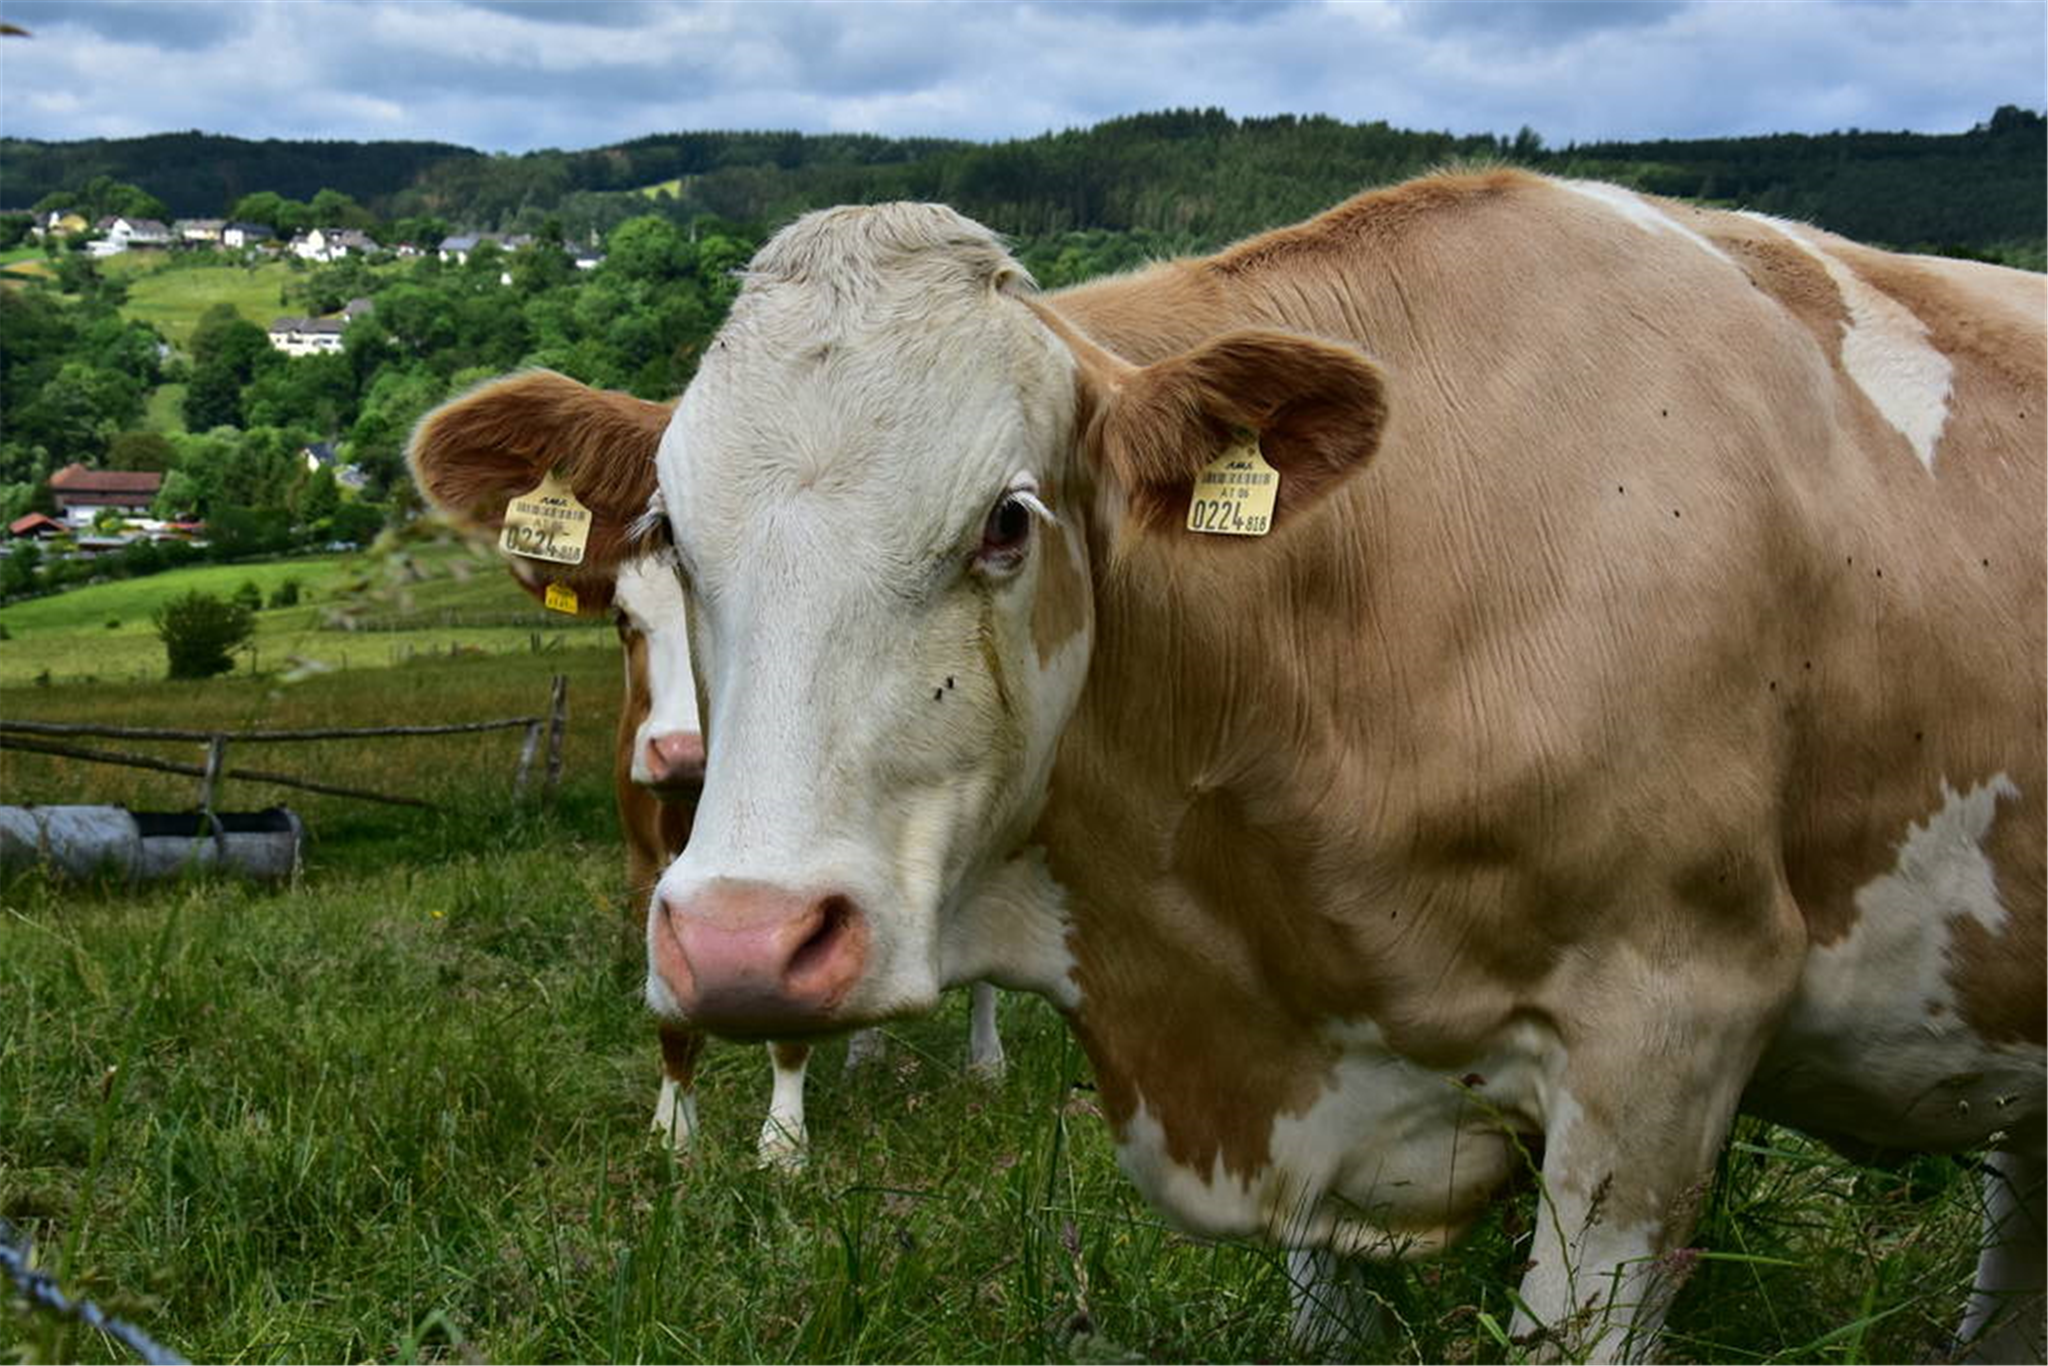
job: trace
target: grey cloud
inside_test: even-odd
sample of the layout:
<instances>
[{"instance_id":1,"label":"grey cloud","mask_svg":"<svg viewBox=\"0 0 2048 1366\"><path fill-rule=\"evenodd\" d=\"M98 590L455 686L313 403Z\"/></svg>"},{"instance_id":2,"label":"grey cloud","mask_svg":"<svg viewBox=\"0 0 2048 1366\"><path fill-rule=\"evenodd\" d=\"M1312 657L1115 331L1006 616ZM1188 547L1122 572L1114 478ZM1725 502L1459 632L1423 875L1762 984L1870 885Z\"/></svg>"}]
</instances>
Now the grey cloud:
<instances>
[{"instance_id":1,"label":"grey cloud","mask_svg":"<svg viewBox=\"0 0 2048 1366\"><path fill-rule=\"evenodd\" d=\"M33 35L54 36L67 27L82 28L111 41L187 52L211 48L240 28L242 21L231 6L217 3L150 3L146 0L94 0L93 4L72 0L10 0L0 6L0 17L27 30Z\"/></svg>"},{"instance_id":2,"label":"grey cloud","mask_svg":"<svg viewBox=\"0 0 2048 1366\"><path fill-rule=\"evenodd\" d=\"M1133 27L1182 26L1214 22L1244 25L1262 23L1277 12L1299 6L1304 0L1056 0L1025 6L1030 9L1054 15L1078 13L1113 18Z\"/></svg>"},{"instance_id":3,"label":"grey cloud","mask_svg":"<svg viewBox=\"0 0 2048 1366\"><path fill-rule=\"evenodd\" d=\"M1652 28L1688 8L1687 0L1485 0L1473 3L1409 4L1396 7L1405 28L1424 37L1473 36L1507 42L1545 44L1566 42L1595 32Z\"/></svg>"},{"instance_id":4,"label":"grey cloud","mask_svg":"<svg viewBox=\"0 0 2048 1366\"><path fill-rule=\"evenodd\" d=\"M533 22L610 29L630 29L643 26L662 9L674 7L653 5L636 0L468 0L467 8L492 12Z\"/></svg>"}]
</instances>

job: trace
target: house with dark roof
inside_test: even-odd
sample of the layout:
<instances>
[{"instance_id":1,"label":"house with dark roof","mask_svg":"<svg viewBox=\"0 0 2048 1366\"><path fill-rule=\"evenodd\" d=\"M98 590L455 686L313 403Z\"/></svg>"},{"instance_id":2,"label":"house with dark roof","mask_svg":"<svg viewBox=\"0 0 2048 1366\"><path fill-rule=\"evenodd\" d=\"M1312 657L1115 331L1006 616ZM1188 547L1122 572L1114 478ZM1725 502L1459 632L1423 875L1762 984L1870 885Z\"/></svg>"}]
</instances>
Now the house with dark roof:
<instances>
[{"instance_id":1,"label":"house with dark roof","mask_svg":"<svg viewBox=\"0 0 2048 1366\"><path fill-rule=\"evenodd\" d=\"M221 239L223 245L230 249L241 249L274 240L276 233L268 225L239 221L227 223L222 232Z\"/></svg>"},{"instance_id":2,"label":"house with dark roof","mask_svg":"<svg viewBox=\"0 0 2048 1366\"><path fill-rule=\"evenodd\" d=\"M74 462L50 477L49 484L59 509L68 525L76 527L89 525L96 514L110 507L130 517L142 516L148 512L162 486L164 476L159 472L93 470Z\"/></svg>"},{"instance_id":3,"label":"house with dark roof","mask_svg":"<svg viewBox=\"0 0 2048 1366\"><path fill-rule=\"evenodd\" d=\"M343 349L343 336L348 320L341 317L312 318L282 317L275 320L268 329L270 343L273 348L292 356L337 353Z\"/></svg>"}]
</instances>

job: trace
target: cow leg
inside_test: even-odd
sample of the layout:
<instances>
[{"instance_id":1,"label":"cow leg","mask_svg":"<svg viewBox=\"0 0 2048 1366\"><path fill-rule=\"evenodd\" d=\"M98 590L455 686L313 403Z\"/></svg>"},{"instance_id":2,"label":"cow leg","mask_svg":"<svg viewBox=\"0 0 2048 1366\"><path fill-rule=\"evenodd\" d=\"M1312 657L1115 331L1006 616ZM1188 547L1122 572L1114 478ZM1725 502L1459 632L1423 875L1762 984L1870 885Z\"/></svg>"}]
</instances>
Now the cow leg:
<instances>
[{"instance_id":1,"label":"cow leg","mask_svg":"<svg viewBox=\"0 0 2048 1366\"><path fill-rule=\"evenodd\" d=\"M2048 1266L2044 1266L2044 1243L2048 1243L2048 1166L2040 1154L2003 1151L1990 1155L1984 1180L1985 1236L1973 1288L1959 1335L1967 1360L1985 1362L2039 1362L2044 1360L2044 1280L2048 1280Z\"/></svg>"},{"instance_id":2,"label":"cow leg","mask_svg":"<svg viewBox=\"0 0 2048 1366\"><path fill-rule=\"evenodd\" d=\"M857 1031L850 1037L844 1063L844 1071L852 1072L880 1060L884 1051L884 1038L879 1028L865 1028Z\"/></svg>"},{"instance_id":3,"label":"cow leg","mask_svg":"<svg viewBox=\"0 0 2048 1366\"><path fill-rule=\"evenodd\" d=\"M986 981L977 981L971 985L971 1021L968 1068L971 1074L990 1081L999 1080L1005 1071L1006 1060L997 1024L997 989Z\"/></svg>"},{"instance_id":4,"label":"cow leg","mask_svg":"<svg viewBox=\"0 0 2048 1366\"><path fill-rule=\"evenodd\" d=\"M804 1111L805 1077L811 1046L805 1043L775 1042L767 1046L774 1072L770 1110L759 1137L758 1152L760 1166L794 1172L804 1166L807 1139Z\"/></svg>"},{"instance_id":5,"label":"cow leg","mask_svg":"<svg viewBox=\"0 0 2048 1366\"><path fill-rule=\"evenodd\" d=\"M1309 1359L1330 1360L1358 1359L1348 1348L1379 1342L1384 1333L1382 1300L1366 1286L1367 1267L1363 1262L1323 1249L1289 1249L1287 1259L1292 1314L1288 1340L1296 1351Z\"/></svg>"},{"instance_id":6,"label":"cow leg","mask_svg":"<svg viewBox=\"0 0 2048 1366\"><path fill-rule=\"evenodd\" d=\"M663 1062L663 1076L651 1126L652 1130L665 1136L673 1149L679 1153L686 1152L693 1141L697 1125L696 1099L694 1092L694 1069L704 1044L704 1036L697 1032L662 1023L658 1029Z\"/></svg>"},{"instance_id":7,"label":"cow leg","mask_svg":"<svg viewBox=\"0 0 2048 1366\"><path fill-rule=\"evenodd\" d=\"M1674 987L1657 1018L1603 1023L1592 1044L1573 1051L1548 1102L1537 1229L1511 1332L1538 1356L1579 1361L1637 1361L1652 1354L1666 1310L1693 1262L1684 1250L1760 1043L1760 1030L1699 982ZM1740 994L1732 983L1723 982L1724 998Z\"/></svg>"}]
</instances>

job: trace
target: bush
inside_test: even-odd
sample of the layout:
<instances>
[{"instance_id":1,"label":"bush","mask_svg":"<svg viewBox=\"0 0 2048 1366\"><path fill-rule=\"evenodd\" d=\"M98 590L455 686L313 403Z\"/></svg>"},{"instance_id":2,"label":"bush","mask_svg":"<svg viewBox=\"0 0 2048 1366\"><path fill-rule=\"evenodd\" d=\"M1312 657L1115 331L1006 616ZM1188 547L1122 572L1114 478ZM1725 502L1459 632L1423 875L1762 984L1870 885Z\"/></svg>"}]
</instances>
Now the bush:
<instances>
[{"instance_id":1,"label":"bush","mask_svg":"<svg viewBox=\"0 0 2048 1366\"><path fill-rule=\"evenodd\" d=\"M232 599L252 613L261 610L264 604L263 594L259 586L252 580L246 580L233 592Z\"/></svg>"},{"instance_id":2,"label":"bush","mask_svg":"<svg viewBox=\"0 0 2048 1366\"><path fill-rule=\"evenodd\" d=\"M272 608L292 607L298 604L301 597L301 589L298 580L294 578L287 578L274 590L269 599L268 606Z\"/></svg>"},{"instance_id":3,"label":"bush","mask_svg":"<svg viewBox=\"0 0 2048 1366\"><path fill-rule=\"evenodd\" d=\"M170 679L201 679L228 672L232 667L231 652L250 638L254 629L253 612L240 600L224 600L196 590L160 606L151 616L157 633L166 646Z\"/></svg>"}]
</instances>

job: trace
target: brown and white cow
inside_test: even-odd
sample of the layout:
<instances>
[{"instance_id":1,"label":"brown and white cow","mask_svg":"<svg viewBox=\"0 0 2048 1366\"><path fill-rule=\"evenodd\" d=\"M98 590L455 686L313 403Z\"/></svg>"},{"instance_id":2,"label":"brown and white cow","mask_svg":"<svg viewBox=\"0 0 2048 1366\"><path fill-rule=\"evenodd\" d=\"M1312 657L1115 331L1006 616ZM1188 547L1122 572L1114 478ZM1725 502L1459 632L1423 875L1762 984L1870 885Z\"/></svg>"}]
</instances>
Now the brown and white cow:
<instances>
[{"instance_id":1,"label":"brown and white cow","mask_svg":"<svg viewBox=\"0 0 2048 1366\"><path fill-rule=\"evenodd\" d=\"M618 569L614 579L587 586L573 609L585 613L612 611L621 643L624 683L614 754L615 805L626 844L629 905L644 912L658 877L686 846L704 775L704 754L681 590L668 563L640 559ZM792 1170L802 1165L808 1140L804 1102L811 1043L801 1040L774 1040L766 1046L773 1074L769 1110L757 1142L761 1164ZM666 1020L657 1022L663 1072L651 1126L679 1152L690 1149L697 1129L696 1068L706 1038L701 1031ZM968 1070L984 1078L999 1077L1006 1065L996 1019L996 988L984 981L972 985ZM862 1029L849 1040L847 1066L850 1071L879 1057L883 1046L879 1029ZM514 579L537 598L546 597L533 560L513 561Z\"/></svg>"},{"instance_id":2,"label":"brown and white cow","mask_svg":"<svg viewBox=\"0 0 2048 1366\"><path fill-rule=\"evenodd\" d=\"M1411 1255L1458 1237L1539 1143L1545 1192L1518 1327L1598 1358L1648 1352L1715 1156L1738 1106L1856 1149L1994 1149L1990 1230L1963 1331L1976 1351L2040 1358L2044 1150L2044 290L2038 275L1882 252L1806 227L1505 170L1434 177L1363 197L1220 253L1041 298L990 232L940 206L880 205L808 215L768 243L672 420L619 430L620 399L542 373L511 377L440 410L416 436L415 470L432 498L486 520L552 463L597 515L587 576L650 536L679 566L707 723L708 773L692 842L660 878L648 924L650 1004L662 1018L744 1035L846 1027L929 1007L944 983L991 975L1057 1001L1091 1056L1127 1173L1185 1226L1340 1254ZM1268 536L1200 535L1184 525L1197 477L1250 433L1280 480Z\"/></svg>"}]
</instances>

